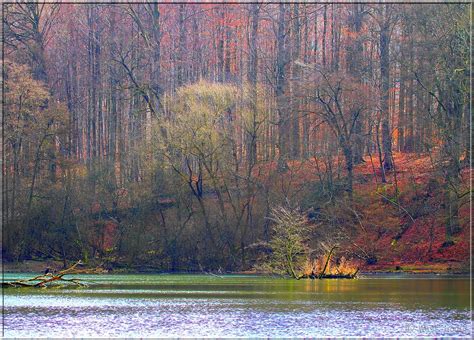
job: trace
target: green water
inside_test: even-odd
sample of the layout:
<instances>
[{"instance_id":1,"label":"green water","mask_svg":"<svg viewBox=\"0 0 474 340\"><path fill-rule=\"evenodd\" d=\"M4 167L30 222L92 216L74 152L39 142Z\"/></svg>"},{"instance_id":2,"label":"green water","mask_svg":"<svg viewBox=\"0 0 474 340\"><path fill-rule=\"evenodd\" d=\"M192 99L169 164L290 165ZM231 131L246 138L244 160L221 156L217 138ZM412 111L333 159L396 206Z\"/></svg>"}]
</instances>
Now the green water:
<instances>
[{"instance_id":1,"label":"green water","mask_svg":"<svg viewBox=\"0 0 474 340\"><path fill-rule=\"evenodd\" d=\"M226 275L221 277L206 275L92 275L80 276L90 283L88 287L80 288L71 286L45 289L15 288L4 288L4 337L41 336L57 337L118 336L123 337L198 336L293 337L330 336L470 336L471 329L469 295L469 279L419 276L389 277L371 277L354 280L294 280L253 276ZM5 281L30 276L23 274L5 274Z\"/></svg>"}]
</instances>

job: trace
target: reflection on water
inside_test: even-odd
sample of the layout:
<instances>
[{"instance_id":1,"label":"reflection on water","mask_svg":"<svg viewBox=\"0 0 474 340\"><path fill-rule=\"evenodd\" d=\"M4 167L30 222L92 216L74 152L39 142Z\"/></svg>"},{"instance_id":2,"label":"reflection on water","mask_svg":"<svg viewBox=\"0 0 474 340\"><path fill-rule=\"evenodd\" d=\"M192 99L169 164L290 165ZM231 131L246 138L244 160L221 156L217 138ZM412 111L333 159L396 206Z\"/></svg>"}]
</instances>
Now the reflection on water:
<instances>
[{"instance_id":1,"label":"reflection on water","mask_svg":"<svg viewBox=\"0 0 474 340\"><path fill-rule=\"evenodd\" d=\"M252 336L256 337L321 336L469 336L471 331L469 307L469 279L434 279L430 278L394 279L371 278L356 280L303 280L299 281L246 276L226 276L222 278L198 275L111 275L91 276L86 279L95 283L86 288L32 289L19 289L9 288L4 290L4 315L5 337L55 336L81 337L94 336L149 337L172 336ZM12 273L4 279L14 278Z\"/></svg>"}]
</instances>

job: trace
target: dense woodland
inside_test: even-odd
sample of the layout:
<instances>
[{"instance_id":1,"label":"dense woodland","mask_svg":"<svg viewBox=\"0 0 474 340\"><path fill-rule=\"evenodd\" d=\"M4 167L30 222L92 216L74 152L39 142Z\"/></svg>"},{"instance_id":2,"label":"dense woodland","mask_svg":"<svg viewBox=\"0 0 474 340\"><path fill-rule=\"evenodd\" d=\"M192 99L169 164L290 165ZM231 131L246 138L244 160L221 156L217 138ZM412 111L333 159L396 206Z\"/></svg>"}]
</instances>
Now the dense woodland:
<instances>
[{"instance_id":1,"label":"dense woodland","mask_svg":"<svg viewBox=\"0 0 474 340\"><path fill-rule=\"evenodd\" d=\"M3 113L3 257L8 261L54 258L66 262L80 259L114 267L162 270L247 270L255 267L259 259L275 252L274 209L297 212L305 218L296 234L300 246L294 250L311 258L337 248L339 256L369 265L405 259L429 261L468 260L470 141L470 4L185 4L50 4L17 2L3 5L4 82ZM416 242L405 238L409 234L420 235Z\"/></svg>"}]
</instances>

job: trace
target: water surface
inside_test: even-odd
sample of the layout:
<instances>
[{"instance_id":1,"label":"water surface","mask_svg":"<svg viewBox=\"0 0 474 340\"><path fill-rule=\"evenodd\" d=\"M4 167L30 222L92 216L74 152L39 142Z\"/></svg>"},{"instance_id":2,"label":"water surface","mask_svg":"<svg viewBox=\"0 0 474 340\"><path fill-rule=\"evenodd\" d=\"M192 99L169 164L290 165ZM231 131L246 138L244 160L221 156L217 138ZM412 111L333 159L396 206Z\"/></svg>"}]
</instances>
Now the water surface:
<instances>
[{"instance_id":1,"label":"water surface","mask_svg":"<svg viewBox=\"0 0 474 340\"><path fill-rule=\"evenodd\" d=\"M58 288L37 289L23 288L4 288L4 336L9 337L164 337L248 336L259 337L374 336L470 336L471 330L468 278L416 277L363 278L355 280L296 280L250 276L228 275L220 277L205 275L81 275L90 285L84 288L70 286ZM25 274L5 274L5 280L32 276Z\"/></svg>"}]
</instances>

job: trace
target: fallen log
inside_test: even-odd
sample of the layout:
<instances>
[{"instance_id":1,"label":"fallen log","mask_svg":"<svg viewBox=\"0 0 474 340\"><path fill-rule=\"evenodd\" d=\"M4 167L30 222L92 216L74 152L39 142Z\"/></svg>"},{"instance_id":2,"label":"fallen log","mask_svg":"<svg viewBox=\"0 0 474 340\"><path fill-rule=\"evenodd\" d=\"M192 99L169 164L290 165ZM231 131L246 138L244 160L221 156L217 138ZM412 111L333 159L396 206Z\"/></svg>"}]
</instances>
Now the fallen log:
<instances>
[{"instance_id":1,"label":"fallen log","mask_svg":"<svg viewBox=\"0 0 474 340\"><path fill-rule=\"evenodd\" d=\"M359 271L359 269L357 269L354 273L342 274L321 274L317 276L312 277L310 278L317 279L315 278L322 279L352 279L356 278Z\"/></svg>"},{"instance_id":2,"label":"fallen log","mask_svg":"<svg viewBox=\"0 0 474 340\"><path fill-rule=\"evenodd\" d=\"M2 287L14 287L18 288L20 287L41 288L48 287L46 286L55 283L62 282L71 283L83 287L88 285L83 283L81 279L75 278L64 278L65 275L82 274L92 274L99 273L102 271L100 268L88 269L77 269L78 266L83 264L82 261L78 261L70 267L55 273L48 272L46 273L32 278L21 280L6 282L2 282Z\"/></svg>"},{"instance_id":3,"label":"fallen log","mask_svg":"<svg viewBox=\"0 0 474 340\"><path fill-rule=\"evenodd\" d=\"M313 273L309 275L303 275L298 278L299 279L353 279L357 278L357 275L359 270L358 270L353 273L347 274L315 274Z\"/></svg>"}]
</instances>

